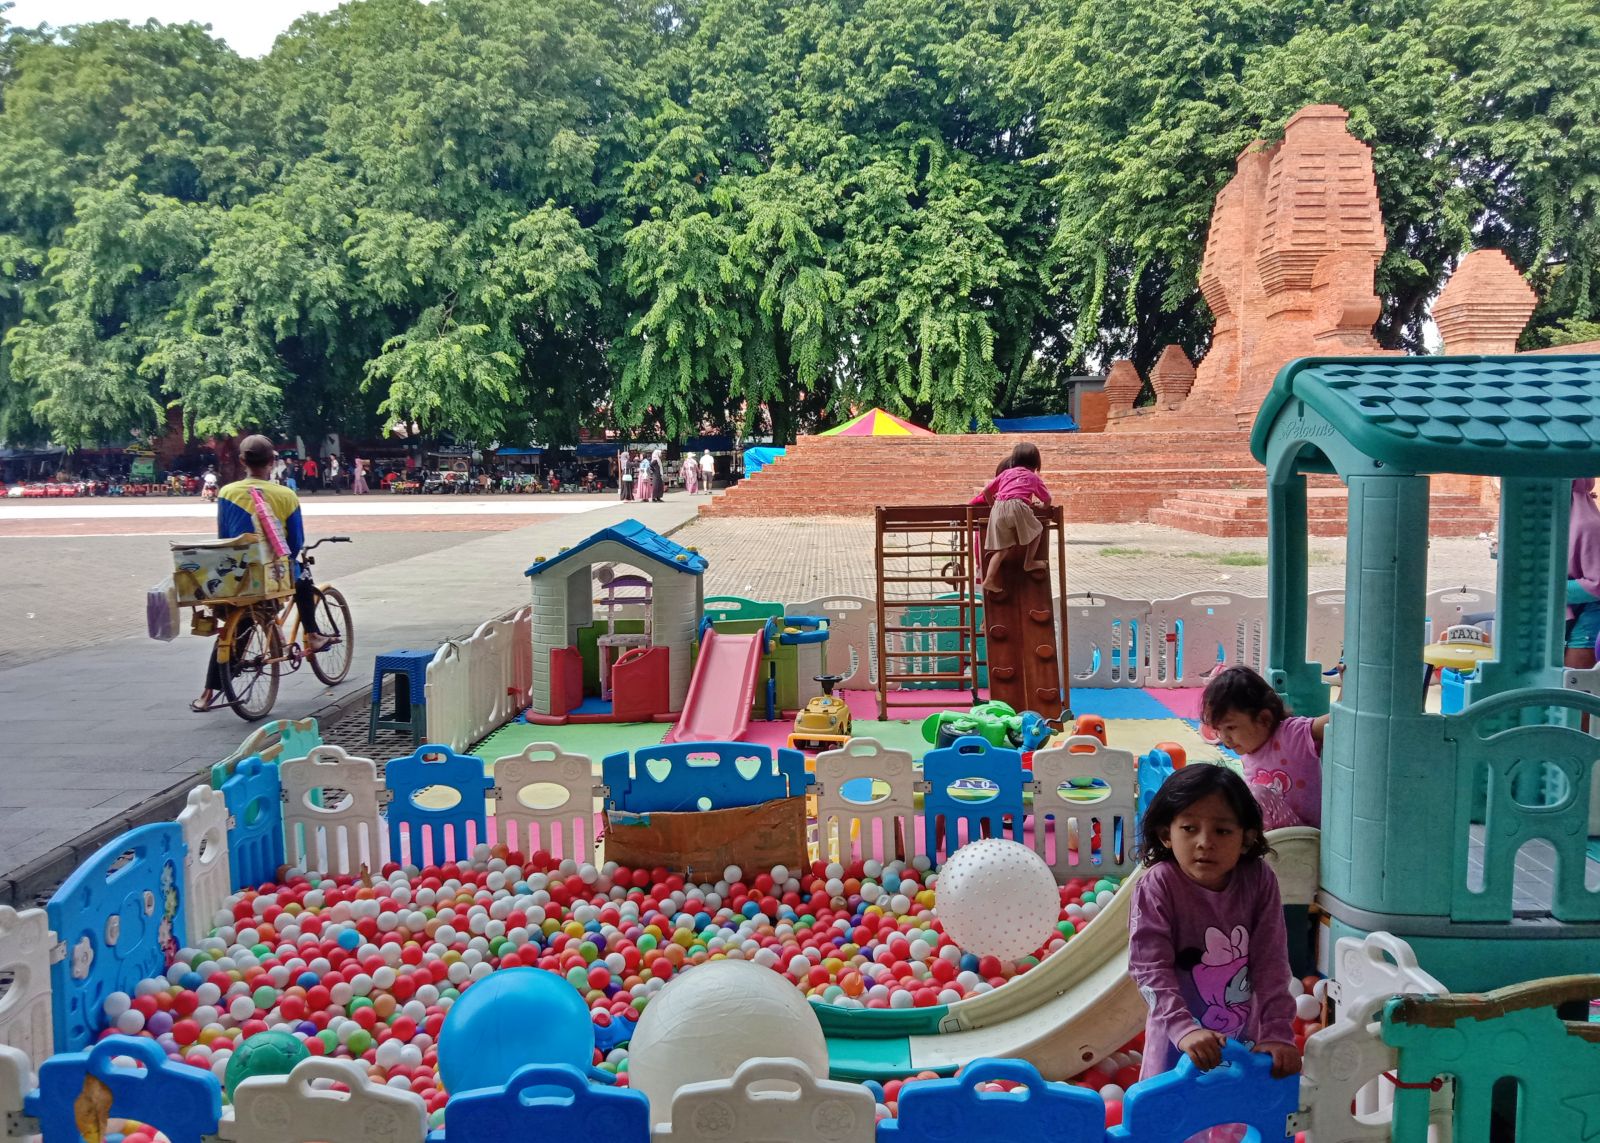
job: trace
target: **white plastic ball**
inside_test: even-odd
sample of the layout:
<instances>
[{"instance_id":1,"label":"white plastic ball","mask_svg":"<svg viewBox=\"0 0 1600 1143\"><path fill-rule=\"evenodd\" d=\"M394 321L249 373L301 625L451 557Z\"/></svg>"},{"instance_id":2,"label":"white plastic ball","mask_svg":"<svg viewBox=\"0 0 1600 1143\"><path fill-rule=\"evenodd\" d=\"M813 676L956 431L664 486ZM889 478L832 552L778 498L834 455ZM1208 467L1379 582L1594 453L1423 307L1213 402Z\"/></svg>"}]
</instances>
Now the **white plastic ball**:
<instances>
[{"instance_id":1,"label":"white plastic ball","mask_svg":"<svg viewBox=\"0 0 1600 1143\"><path fill-rule=\"evenodd\" d=\"M650 999L633 1034L629 1054L629 1086L648 1096L653 1123L670 1123L672 1095L685 1084L730 1078L745 1060L773 1054L774 1045L781 1045L783 1055L801 1060L819 1079L828 1076L827 1044L819 1021L803 995L776 973L748 961L722 960L708 962L673 979Z\"/></svg>"},{"instance_id":2,"label":"white plastic ball","mask_svg":"<svg viewBox=\"0 0 1600 1143\"><path fill-rule=\"evenodd\" d=\"M1060 908L1055 879L1042 856L1014 841L992 838L972 842L956 851L944 864L935 893L935 910L948 936L966 952L1014 961L1035 951L1054 935Z\"/></svg>"},{"instance_id":3,"label":"white plastic ball","mask_svg":"<svg viewBox=\"0 0 1600 1143\"><path fill-rule=\"evenodd\" d=\"M1295 998L1296 1014L1298 1018L1307 1021L1317 1020L1320 1016L1321 1010L1321 1004L1314 996L1307 994L1302 994Z\"/></svg>"}]
</instances>

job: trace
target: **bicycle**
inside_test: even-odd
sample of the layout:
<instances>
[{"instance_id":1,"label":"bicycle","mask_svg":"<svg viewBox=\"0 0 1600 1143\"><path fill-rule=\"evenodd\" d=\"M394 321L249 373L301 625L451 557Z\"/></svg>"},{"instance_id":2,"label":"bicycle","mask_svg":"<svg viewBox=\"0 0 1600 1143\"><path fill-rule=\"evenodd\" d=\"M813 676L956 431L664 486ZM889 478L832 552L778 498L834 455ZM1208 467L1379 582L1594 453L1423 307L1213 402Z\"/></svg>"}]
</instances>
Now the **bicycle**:
<instances>
[{"instance_id":1,"label":"bicycle","mask_svg":"<svg viewBox=\"0 0 1600 1143\"><path fill-rule=\"evenodd\" d=\"M326 685L333 686L345 679L353 659L354 631L350 607L336 587L314 587L316 600L313 611L319 632L331 641L315 653L301 648L301 621L292 595L240 605L212 604L210 618L218 625L211 660L215 666L228 704L241 719L251 723L267 716L275 702L283 663L293 672L308 661L315 676ZM303 548L294 556L300 578L312 583L313 550L324 543L349 543L351 538L334 535ZM286 639L284 629L285 616L293 616Z\"/></svg>"}]
</instances>

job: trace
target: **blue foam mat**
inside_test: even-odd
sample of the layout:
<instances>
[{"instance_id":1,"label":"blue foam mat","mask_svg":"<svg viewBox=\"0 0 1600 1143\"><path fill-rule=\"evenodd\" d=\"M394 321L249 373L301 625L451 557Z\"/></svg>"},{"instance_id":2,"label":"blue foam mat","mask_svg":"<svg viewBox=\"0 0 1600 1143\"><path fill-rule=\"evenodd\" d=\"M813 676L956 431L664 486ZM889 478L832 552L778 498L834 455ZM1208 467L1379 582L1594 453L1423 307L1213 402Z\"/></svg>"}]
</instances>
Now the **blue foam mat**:
<instances>
[{"instance_id":1,"label":"blue foam mat","mask_svg":"<svg viewBox=\"0 0 1600 1143\"><path fill-rule=\"evenodd\" d=\"M1109 719L1169 719L1177 717L1174 712L1144 690L1132 688L1071 688L1070 693L1070 705L1075 715L1094 714Z\"/></svg>"}]
</instances>

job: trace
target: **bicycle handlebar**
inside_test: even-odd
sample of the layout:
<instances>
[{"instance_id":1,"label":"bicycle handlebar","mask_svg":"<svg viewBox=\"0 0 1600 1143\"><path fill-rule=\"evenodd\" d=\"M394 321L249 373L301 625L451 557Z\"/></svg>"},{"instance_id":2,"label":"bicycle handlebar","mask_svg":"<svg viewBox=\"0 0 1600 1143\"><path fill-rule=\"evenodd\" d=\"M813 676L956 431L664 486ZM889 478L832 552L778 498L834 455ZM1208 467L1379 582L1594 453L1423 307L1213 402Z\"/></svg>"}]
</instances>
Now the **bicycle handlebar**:
<instances>
[{"instance_id":1,"label":"bicycle handlebar","mask_svg":"<svg viewBox=\"0 0 1600 1143\"><path fill-rule=\"evenodd\" d=\"M352 542L351 538L347 536L332 536L322 538L312 544L302 547L301 554L308 552L325 543L345 543Z\"/></svg>"}]
</instances>

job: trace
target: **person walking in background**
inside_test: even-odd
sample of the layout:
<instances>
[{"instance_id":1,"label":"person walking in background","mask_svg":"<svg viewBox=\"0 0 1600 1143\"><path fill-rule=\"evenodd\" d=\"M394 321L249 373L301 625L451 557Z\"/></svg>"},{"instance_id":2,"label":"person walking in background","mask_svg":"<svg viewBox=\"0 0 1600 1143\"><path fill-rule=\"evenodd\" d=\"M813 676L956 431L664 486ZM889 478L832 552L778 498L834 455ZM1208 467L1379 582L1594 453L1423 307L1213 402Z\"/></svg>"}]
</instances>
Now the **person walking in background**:
<instances>
[{"instance_id":1,"label":"person walking in background","mask_svg":"<svg viewBox=\"0 0 1600 1143\"><path fill-rule=\"evenodd\" d=\"M317 463L314 457L308 456L304 460L301 466L301 480L306 493L315 493L320 487L320 475Z\"/></svg>"},{"instance_id":2,"label":"person walking in background","mask_svg":"<svg viewBox=\"0 0 1600 1143\"><path fill-rule=\"evenodd\" d=\"M701 484L705 492L709 495L713 491L715 472L715 460L708 447L700 458L701 478Z\"/></svg>"},{"instance_id":3,"label":"person walking in background","mask_svg":"<svg viewBox=\"0 0 1600 1143\"><path fill-rule=\"evenodd\" d=\"M340 491L339 481L340 473L340 462L337 454L329 454L326 461L325 473L329 489L336 494Z\"/></svg>"},{"instance_id":4,"label":"person walking in background","mask_svg":"<svg viewBox=\"0 0 1600 1143\"><path fill-rule=\"evenodd\" d=\"M369 490L365 475L366 462L357 455L353 460L352 473L352 492L356 495L367 494Z\"/></svg>"},{"instance_id":5,"label":"person walking in background","mask_svg":"<svg viewBox=\"0 0 1600 1143\"><path fill-rule=\"evenodd\" d=\"M680 476L686 493L693 495L698 493L700 480L700 468L698 460L690 451L683 457L680 467Z\"/></svg>"},{"instance_id":6,"label":"person walking in background","mask_svg":"<svg viewBox=\"0 0 1600 1143\"><path fill-rule=\"evenodd\" d=\"M630 501L632 497L632 488L634 480L634 473L631 466L631 458L629 452L625 449L621 449L617 455L615 462L618 470L619 496L622 501Z\"/></svg>"},{"instance_id":7,"label":"person walking in background","mask_svg":"<svg viewBox=\"0 0 1600 1143\"><path fill-rule=\"evenodd\" d=\"M650 486L652 474L648 455L641 451L638 455L635 464L634 497L636 501L647 502L653 499Z\"/></svg>"},{"instance_id":8,"label":"person walking in background","mask_svg":"<svg viewBox=\"0 0 1600 1143\"><path fill-rule=\"evenodd\" d=\"M660 502L664 499L665 485L665 475L661 450L655 450L652 454L650 462L652 489L652 502Z\"/></svg>"}]
</instances>

